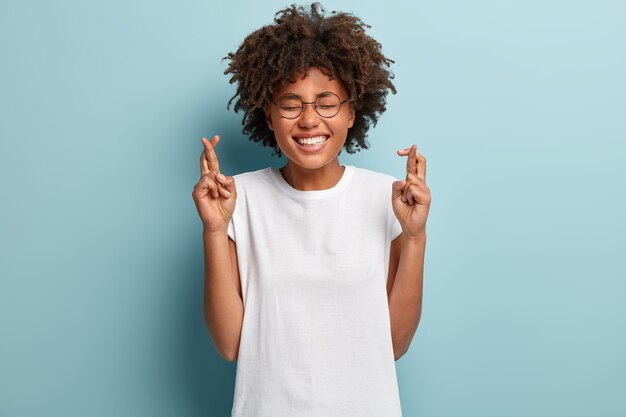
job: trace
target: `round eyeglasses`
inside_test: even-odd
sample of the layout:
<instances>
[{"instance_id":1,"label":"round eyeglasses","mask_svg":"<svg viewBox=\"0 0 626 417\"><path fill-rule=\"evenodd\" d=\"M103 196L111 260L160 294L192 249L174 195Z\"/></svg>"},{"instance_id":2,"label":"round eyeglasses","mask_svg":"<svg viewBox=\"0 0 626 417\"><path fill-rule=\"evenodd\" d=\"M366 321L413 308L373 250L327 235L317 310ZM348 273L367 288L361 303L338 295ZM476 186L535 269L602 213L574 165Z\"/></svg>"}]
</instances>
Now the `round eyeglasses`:
<instances>
[{"instance_id":1,"label":"round eyeglasses","mask_svg":"<svg viewBox=\"0 0 626 417\"><path fill-rule=\"evenodd\" d=\"M279 97L277 103L272 99L272 103L276 105L281 116L287 119L294 119L300 116L304 109L304 104L313 104L314 109L322 118L331 118L338 114L343 103L351 100L349 99L341 100L335 93L329 92L324 92L319 94L314 102L303 102L299 96L291 93L285 94Z\"/></svg>"}]
</instances>

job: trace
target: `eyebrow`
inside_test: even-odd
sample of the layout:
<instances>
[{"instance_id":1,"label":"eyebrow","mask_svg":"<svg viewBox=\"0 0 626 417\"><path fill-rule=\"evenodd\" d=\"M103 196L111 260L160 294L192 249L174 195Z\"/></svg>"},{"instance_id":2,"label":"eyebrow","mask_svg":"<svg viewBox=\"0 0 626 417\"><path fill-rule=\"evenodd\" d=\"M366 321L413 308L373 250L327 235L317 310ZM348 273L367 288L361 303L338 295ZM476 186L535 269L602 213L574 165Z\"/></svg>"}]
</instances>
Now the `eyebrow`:
<instances>
[{"instance_id":1,"label":"eyebrow","mask_svg":"<svg viewBox=\"0 0 626 417\"><path fill-rule=\"evenodd\" d=\"M326 90L318 94L317 95L316 97L324 94L331 93L336 95L339 96L339 93L331 91ZM283 94L280 96L289 95L293 95L299 98L301 98L303 97L299 95L291 92L288 92Z\"/></svg>"}]
</instances>

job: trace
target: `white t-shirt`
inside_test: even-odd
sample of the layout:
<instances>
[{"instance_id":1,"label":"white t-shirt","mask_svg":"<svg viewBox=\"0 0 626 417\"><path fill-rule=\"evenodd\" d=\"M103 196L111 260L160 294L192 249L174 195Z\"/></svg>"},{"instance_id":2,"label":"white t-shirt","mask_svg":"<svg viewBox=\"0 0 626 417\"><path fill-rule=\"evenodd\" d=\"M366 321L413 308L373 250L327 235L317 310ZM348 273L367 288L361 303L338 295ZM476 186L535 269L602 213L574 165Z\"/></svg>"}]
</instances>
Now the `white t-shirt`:
<instances>
[{"instance_id":1,"label":"white t-shirt","mask_svg":"<svg viewBox=\"0 0 626 417\"><path fill-rule=\"evenodd\" d=\"M392 210L391 193L395 177L346 164L341 180L330 189L309 191L296 190L285 181L278 168L272 167L234 175L238 194L235 211L228 227L228 235L236 242L244 308L244 317L238 357L232 417L402 417L391 335L388 302L386 289L391 241L401 233L401 227Z\"/></svg>"}]
</instances>

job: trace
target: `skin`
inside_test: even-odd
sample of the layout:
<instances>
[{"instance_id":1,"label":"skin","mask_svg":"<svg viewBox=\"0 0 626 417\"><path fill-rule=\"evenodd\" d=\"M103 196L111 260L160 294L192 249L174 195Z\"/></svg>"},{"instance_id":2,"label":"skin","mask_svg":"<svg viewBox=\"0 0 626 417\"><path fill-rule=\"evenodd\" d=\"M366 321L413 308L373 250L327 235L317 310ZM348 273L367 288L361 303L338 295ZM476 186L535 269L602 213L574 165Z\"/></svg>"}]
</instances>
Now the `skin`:
<instances>
[{"instance_id":1,"label":"skin","mask_svg":"<svg viewBox=\"0 0 626 417\"><path fill-rule=\"evenodd\" d=\"M399 156L407 156L406 169L406 178L402 181L397 181L392 184L393 189L392 194L392 204L394 213L402 226L404 235L407 239L412 240L420 239L422 234L425 234L425 228L431 200L430 190L426 184L426 161L425 157L418 153L415 144L408 148L396 151Z\"/></svg>"},{"instance_id":2,"label":"skin","mask_svg":"<svg viewBox=\"0 0 626 417\"><path fill-rule=\"evenodd\" d=\"M408 148L396 151L398 156L406 158L406 178L392 183L392 208L402 228L402 232L391 244L387 286L394 353L396 360L407 351L421 317L424 257L426 237L425 227L431 201L430 190L426 184L426 158L417 152L417 148L415 144ZM274 133L279 147L289 160L281 170L283 177L294 188L305 191L328 189L337 184L344 172L337 157L345 142L348 129L354 124L355 112L346 102L334 118L321 118L311 105L306 105L301 115L295 119L283 119L275 105L269 104L265 109L267 124ZM220 139L217 134L210 141L202 137L204 148L200 158L201 179L196 186L194 197L205 228L205 233L214 234L224 233L234 209L236 190L233 177L221 176L217 157L214 150ZM291 93L299 95L303 101L312 102L320 92L332 91L343 100L348 96L340 80L331 80L316 68L311 68L306 76L274 93L274 101L282 94ZM329 141L323 150L313 154L305 152L298 148L291 136L295 133L322 132L330 135ZM241 297L236 259L236 245L228 238L230 257L235 275L233 285ZM230 353L229 358L236 358L236 353Z\"/></svg>"},{"instance_id":3,"label":"skin","mask_svg":"<svg viewBox=\"0 0 626 417\"><path fill-rule=\"evenodd\" d=\"M396 181L392 184L392 204L394 212L402 227L402 233L391 243L389 273L387 287L394 355L396 361L407 352L420 321L422 308L423 280L424 260L426 240L425 226L431 201L430 189L426 186L426 159L416 151L416 144L411 147L397 152L399 156L407 156L406 171L406 180Z\"/></svg>"},{"instance_id":4,"label":"skin","mask_svg":"<svg viewBox=\"0 0 626 417\"><path fill-rule=\"evenodd\" d=\"M343 174L344 168L339 164L338 156L346 140L348 129L353 126L355 118L355 111L349 105L349 101L342 105L338 114L331 118L323 118L317 113L312 105L306 104L301 115L295 119L286 119L281 116L276 105L269 103L265 109L266 119L269 127L273 132L279 147L288 159L287 163L280 170L286 181L294 188L305 191L328 189L335 185ZM341 100L348 98L347 90L338 79L331 80L317 68L311 67L307 76L273 93L274 102L283 94L290 93L300 96L304 102L313 102L319 93L329 91L338 95ZM309 132L322 132L330 135L328 142L320 152L310 154L301 150L290 135Z\"/></svg>"}]
</instances>

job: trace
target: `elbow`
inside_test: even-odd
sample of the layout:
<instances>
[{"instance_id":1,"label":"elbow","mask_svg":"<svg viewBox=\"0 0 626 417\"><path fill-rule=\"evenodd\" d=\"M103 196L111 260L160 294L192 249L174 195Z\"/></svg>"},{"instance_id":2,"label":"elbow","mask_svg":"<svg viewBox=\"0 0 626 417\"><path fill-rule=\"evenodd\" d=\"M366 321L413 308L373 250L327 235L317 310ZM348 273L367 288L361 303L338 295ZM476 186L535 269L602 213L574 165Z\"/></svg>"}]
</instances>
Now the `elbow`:
<instances>
[{"instance_id":1,"label":"elbow","mask_svg":"<svg viewBox=\"0 0 626 417\"><path fill-rule=\"evenodd\" d=\"M409 337L404 340L398 340L392 337L393 344L393 348L394 360L396 361L406 354L409 349L412 340L415 333L417 329L417 325L414 330ZM419 319L418 322L419 325Z\"/></svg>"},{"instance_id":2,"label":"elbow","mask_svg":"<svg viewBox=\"0 0 626 417\"><path fill-rule=\"evenodd\" d=\"M223 346L221 351L221 355L225 360L229 362L233 362L237 361L238 357L239 349L239 339L235 340L237 341L233 341L226 346Z\"/></svg>"},{"instance_id":3,"label":"elbow","mask_svg":"<svg viewBox=\"0 0 626 417\"><path fill-rule=\"evenodd\" d=\"M236 361L238 357L238 353L236 350L230 349L220 348L216 345L217 350L216 348L218 354L225 360L229 362L234 362Z\"/></svg>"},{"instance_id":4,"label":"elbow","mask_svg":"<svg viewBox=\"0 0 626 417\"><path fill-rule=\"evenodd\" d=\"M229 362L233 362L237 361L238 357L239 349L239 339L236 339L238 340L231 345L232 347L226 350L224 355L222 356Z\"/></svg>"},{"instance_id":5,"label":"elbow","mask_svg":"<svg viewBox=\"0 0 626 417\"><path fill-rule=\"evenodd\" d=\"M224 343L223 341L216 339L214 334L210 333L214 348L220 357L229 362L235 362L238 357L238 344L234 345L231 343Z\"/></svg>"},{"instance_id":6,"label":"elbow","mask_svg":"<svg viewBox=\"0 0 626 417\"><path fill-rule=\"evenodd\" d=\"M222 346L221 347L217 349L220 356L224 359L229 362L235 362L238 358L238 345L233 347L231 345L230 347Z\"/></svg>"},{"instance_id":7,"label":"elbow","mask_svg":"<svg viewBox=\"0 0 626 417\"><path fill-rule=\"evenodd\" d=\"M231 363L237 361L238 357L239 349L239 342L238 340L235 346L234 344L234 348L231 348L225 351L223 355L224 359Z\"/></svg>"},{"instance_id":8,"label":"elbow","mask_svg":"<svg viewBox=\"0 0 626 417\"><path fill-rule=\"evenodd\" d=\"M399 343L399 341L393 343L393 349L394 361L396 361L402 357L407 351L409 347L405 344L401 343Z\"/></svg>"},{"instance_id":9,"label":"elbow","mask_svg":"<svg viewBox=\"0 0 626 417\"><path fill-rule=\"evenodd\" d=\"M205 323L210 337L217 354L225 360L229 362L234 362L238 359L239 345L239 334L236 339L229 336L225 333L216 331L211 325L206 315L205 317Z\"/></svg>"},{"instance_id":10,"label":"elbow","mask_svg":"<svg viewBox=\"0 0 626 417\"><path fill-rule=\"evenodd\" d=\"M397 349L394 346L394 361L396 361L400 359L406 352L406 350L404 349L401 350Z\"/></svg>"}]
</instances>

